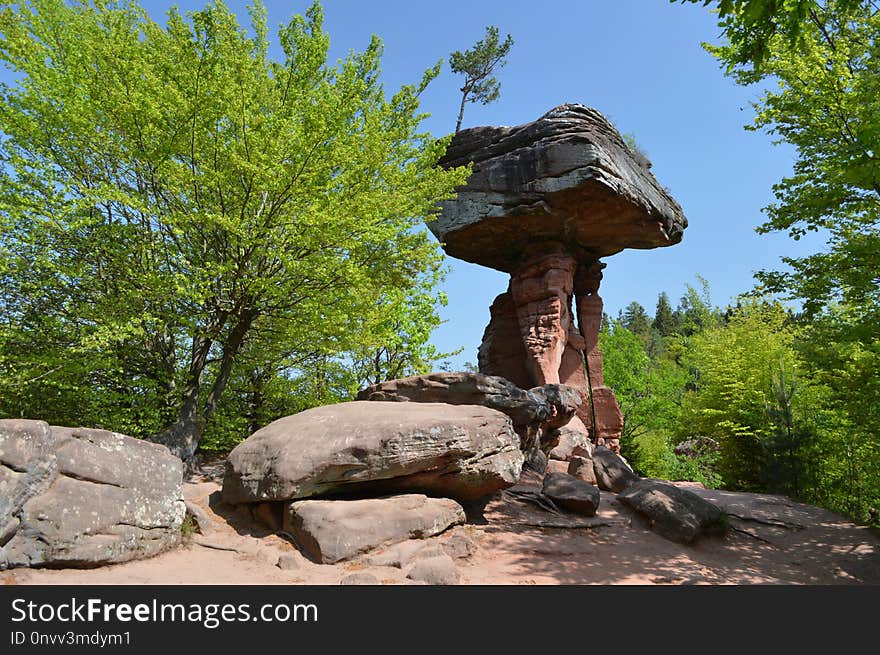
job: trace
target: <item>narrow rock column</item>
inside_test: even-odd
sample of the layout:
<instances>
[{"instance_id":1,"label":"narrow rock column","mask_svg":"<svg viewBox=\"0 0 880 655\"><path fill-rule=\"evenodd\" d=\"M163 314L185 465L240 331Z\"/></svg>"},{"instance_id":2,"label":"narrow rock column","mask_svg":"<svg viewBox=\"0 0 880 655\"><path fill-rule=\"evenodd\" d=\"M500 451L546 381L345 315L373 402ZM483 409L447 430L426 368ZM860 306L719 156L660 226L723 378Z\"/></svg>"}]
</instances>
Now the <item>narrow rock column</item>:
<instances>
[{"instance_id":1,"label":"narrow rock column","mask_svg":"<svg viewBox=\"0 0 880 655\"><path fill-rule=\"evenodd\" d=\"M584 340L584 351L589 378L589 385L591 401L591 421L586 424L591 427L591 435L594 442L600 445L605 445L615 452L619 452L619 440L623 426L623 416L612 390L604 385L602 354L598 345L598 340L603 310L603 303L598 291L602 277L602 270L606 265L598 261L583 263L578 267L574 281L574 294L576 302L579 329Z\"/></svg>"},{"instance_id":2,"label":"narrow rock column","mask_svg":"<svg viewBox=\"0 0 880 655\"><path fill-rule=\"evenodd\" d=\"M570 306L573 290L573 278L577 262L558 244L543 243L538 254L524 257L524 263L511 274L510 290L515 307L521 336L528 355L528 366L536 385L559 383L559 371L572 322Z\"/></svg>"}]
</instances>

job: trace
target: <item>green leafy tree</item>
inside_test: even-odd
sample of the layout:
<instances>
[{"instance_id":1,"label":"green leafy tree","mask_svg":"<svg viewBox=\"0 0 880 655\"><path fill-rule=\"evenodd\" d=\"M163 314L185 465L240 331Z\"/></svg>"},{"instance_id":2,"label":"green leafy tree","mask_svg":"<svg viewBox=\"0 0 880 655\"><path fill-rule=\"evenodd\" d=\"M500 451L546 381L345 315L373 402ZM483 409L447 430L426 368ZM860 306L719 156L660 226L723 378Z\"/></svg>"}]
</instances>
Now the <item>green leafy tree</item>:
<instances>
[{"instance_id":1,"label":"green leafy tree","mask_svg":"<svg viewBox=\"0 0 880 655\"><path fill-rule=\"evenodd\" d=\"M495 70L504 66L514 40L509 33L501 43L498 27L488 25L485 37L468 50L453 52L450 56L450 66L453 73L464 75L465 81L460 90L462 95L455 131L456 133L460 130L466 104L478 102L485 105L497 100L500 94L500 83L493 74Z\"/></svg>"},{"instance_id":2,"label":"green leafy tree","mask_svg":"<svg viewBox=\"0 0 880 655\"><path fill-rule=\"evenodd\" d=\"M726 73L742 85L766 84L763 96L754 104L756 115L750 129L763 129L796 147L797 157L793 173L774 186L776 202L766 208L768 220L759 228L759 232L786 231L794 240L813 230L828 236L826 250L802 258L782 258L790 270L761 272L759 279L767 290L801 300L808 318L818 315L836 303L846 305L851 316L860 311L863 325L876 327L862 338L879 339L880 299L877 283L880 273L880 123L875 103L880 85L880 62L876 48L880 35L880 10L871 0L785 1L720 2L719 8L725 43L704 46L726 66Z\"/></svg>"},{"instance_id":3,"label":"green leafy tree","mask_svg":"<svg viewBox=\"0 0 880 655\"><path fill-rule=\"evenodd\" d=\"M818 429L839 435L838 439L821 439L826 474L814 485L824 504L861 520L878 504L877 455L880 445L877 435L876 353L880 348L880 228L880 116L876 110L880 79L877 45L880 39L880 9L873 0L728 0L707 3L718 8L724 43L704 46L725 66L725 72L741 85L764 85L764 92L755 104L756 117L749 129L763 129L795 147L797 156L792 174L774 186L776 201L766 209L767 219L758 232L785 231L795 240L812 231L827 237L825 250L802 258L783 258L788 270L761 272L758 277L764 289L802 302L806 337L798 346L812 375L825 382L828 393L824 401L829 411L816 416Z\"/></svg>"},{"instance_id":4,"label":"green leafy tree","mask_svg":"<svg viewBox=\"0 0 880 655\"><path fill-rule=\"evenodd\" d=\"M462 349L448 353L440 352L429 341L431 334L441 323L436 307L446 305L446 294L433 294L433 280L430 285L402 294L397 298L389 297L383 300L380 322L384 323L376 328L375 333L379 335L389 335L373 343L364 342L352 354L352 366L359 389L388 380L428 373L435 364L460 353Z\"/></svg>"},{"instance_id":5,"label":"green leafy tree","mask_svg":"<svg viewBox=\"0 0 880 655\"><path fill-rule=\"evenodd\" d=\"M811 500L861 521L870 521L880 504L880 410L880 343L865 334L873 328L864 324L860 310L852 311L844 307L833 307L804 328L803 338L798 340L797 347L809 368L810 373L827 391L821 402L824 411L817 414L815 422L820 434L830 436L817 442L814 455L823 472L804 494Z\"/></svg>"},{"instance_id":6,"label":"green leafy tree","mask_svg":"<svg viewBox=\"0 0 880 655\"><path fill-rule=\"evenodd\" d=\"M876 50L880 35L880 13L873 3L831 2L821 4L801 3L807 11L795 46L782 34L768 37L766 57L757 65L741 61L742 48L737 40L708 49L728 66L728 71L741 85L773 80L773 85L756 105L756 119L752 129L765 129L796 147L798 155L793 174L773 187L777 202L767 208L768 221L758 231L786 231L796 240L808 231L824 231L829 235L827 251L803 258L783 258L793 271L762 274L768 289L803 299L808 313L816 313L834 300L862 307L875 318L880 298L876 282L880 274L880 120L875 109L880 83L880 62ZM739 27L738 18L730 17L728 31Z\"/></svg>"},{"instance_id":7,"label":"green leafy tree","mask_svg":"<svg viewBox=\"0 0 880 655\"><path fill-rule=\"evenodd\" d=\"M813 415L819 404L811 387L815 384L803 370L803 363L794 348L795 330L788 321L788 313L780 304L743 301L725 324L703 330L690 339L685 364L696 372L696 385L683 396L680 429L680 438L698 435L712 437L721 443L720 473L729 488L764 491L775 485L774 491L791 491L802 484L800 464L805 461L802 448L811 436L809 425L815 422ZM786 458L788 468L786 480L780 485L773 472L781 458Z\"/></svg>"},{"instance_id":8,"label":"green leafy tree","mask_svg":"<svg viewBox=\"0 0 880 655\"><path fill-rule=\"evenodd\" d=\"M624 416L624 427L621 439L622 453L636 469L647 475L662 477L669 475L669 462L673 455L670 439L679 420L681 397L687 382L687 370L667 359L657 361L651 357L644 340L618 322L613 322L600 331L600 346L604 355L603 370L606 383L614 390Z\"/></svg>"},{"instance_id":9,"label":"green leafy tree","mask_svg":"<svg viewBox=\"0 0 880 655\"><path fill-rule=\"evenodd\" d=\"M814 0L670 0L670 2L701 3L705 6L712 5L718 14L727 39L736 49L733 64L744 64L761 67L772 54L773 47L781 40L787 47L795 48L802 44L805 25L831 3ZM836 0L835 5L845 13L867 6L873 6L872 0Z\"/></svg>"},{"instance_id":10,"label":"green leafy tree","mask_svg":"<svg viewBox=\"0 0 880 655\"><path fill-rule=\"evenodd\" d=\"M697 275L701 287L699 291L691 285L687 284L685 293L682 297L673 315L676 325L676 333L683 337L691 336L720 323L721 316L718 310L712 305L711 300L708 281ZM683 340L680 344L687 344Z\"/></svg>"},{"instance_id":11,"label":"green leafy tree","mask_svg":"<svg viewBox=\"0 0 880 655\"><path fill-rule=\"evenodd\" d=\"M0 412L33 417L59 399L53 420L101 425L155 438L185 458L191 457L245 357L255 372L312 352L329 359L377 337L386 298L405 294L438 269L441 255L419 225L467 176L466 169L444 170L435 166L447 143L420 132L419 94L440 71L437 65L416 86L407 85L387 99L378 78L382 48L378 37L334 66L327 63L329 41L319 3L278 30L283 60L270 60L265 10L258 3L250 6L250 33L220 1L184 17L172 8L163 27L132 1L94 3L37 0L7 4L0 14L0 58L17 80L0 88L0 295Z\"/></svg>"}]
</instances>

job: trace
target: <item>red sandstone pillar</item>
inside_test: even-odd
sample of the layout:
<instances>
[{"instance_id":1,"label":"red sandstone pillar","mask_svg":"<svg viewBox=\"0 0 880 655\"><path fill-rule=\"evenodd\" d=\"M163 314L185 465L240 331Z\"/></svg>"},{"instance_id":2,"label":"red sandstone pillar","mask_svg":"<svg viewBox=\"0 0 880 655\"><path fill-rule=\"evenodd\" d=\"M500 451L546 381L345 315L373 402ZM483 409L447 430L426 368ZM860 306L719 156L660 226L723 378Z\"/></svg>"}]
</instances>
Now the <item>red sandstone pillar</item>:
<instances>
[{"instance_id":1,"label":"red sandstone pillar","mask_svg":"<svg viewBox=\"0 0 880 655\"><path fill-rule=\"evenodd\" d=\"M569 333L573 323L570 309L576 261L559 245L548 248L548 244L542 242L540 254L524 258L524 263L511 274L510 290L515 307L521 336L528 356L527 364L536 386L551 383L560 383L559 372Z\"/></svg>"},{"instance_id":2,"label":"red sandstone pillar","mask_svg":"<svg viewBox=\"0 0 880 655\"><path fill-rule=\"evenodd\" d=\"M596 261L588 265L581 264L577 270L574 281L574 293L576 302L579 328L585 342L584 351L589 378L591 411L590 422L584 421L591 430L591 435L594 442L605 445L615 451L619 451L619 440L623 426L623 416L612 390L604 385L602 366L602 355L598 345L598 338L602 320L603 302L598 292L605 264Z\"/></svg>"}]
</instances>

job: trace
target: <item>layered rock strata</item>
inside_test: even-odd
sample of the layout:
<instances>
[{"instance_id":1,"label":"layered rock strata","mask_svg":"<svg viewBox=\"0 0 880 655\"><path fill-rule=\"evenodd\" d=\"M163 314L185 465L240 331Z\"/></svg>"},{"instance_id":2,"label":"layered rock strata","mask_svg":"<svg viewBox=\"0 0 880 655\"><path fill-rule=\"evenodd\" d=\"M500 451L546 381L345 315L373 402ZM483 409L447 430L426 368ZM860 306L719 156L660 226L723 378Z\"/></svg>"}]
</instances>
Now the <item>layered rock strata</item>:
<instances>
[{"instance_id":1,"label":"layered rock strata","mask_svg":"<svg viewBox=\"0 0 880 655\"><path fill-rule=\"evenodd\" d=\"M627 248L654 248L678 244L687 225L680 206L656 181L645 158L631 150L604 116L591 108L570 104L557 107L534 122L514 127L477 127L457 133L440 164L448 167L473 164L473 173L455 199L442 203L440 216L427 224L450 255L511 274L508 290L495 299L479 353L480 372L505 378L524 389L547 384L562 384L578 388L583 398L577 414L593 442L617 451L624 418L612 391L604 383L601 354L598 343L603 304L598 292L604 265L599 259Z\"/></svg>"},{"instance_id":2,"label":"layered rock strata","mask_svg":"<svg viewBox=\"0 0 880 655\"><path fill-rule=\"evenodd\" d=\"M355 401L310 409L278 420L257 431L233 450L227 459L222 491L224 501L231 504L282 501L321 497L364 496L414 492L466 501L479 499L516 483L520 475L524 457L510 418L497 410L471 405L456 406L438 403L415 403Z\"/></svg>"}]
</instances>

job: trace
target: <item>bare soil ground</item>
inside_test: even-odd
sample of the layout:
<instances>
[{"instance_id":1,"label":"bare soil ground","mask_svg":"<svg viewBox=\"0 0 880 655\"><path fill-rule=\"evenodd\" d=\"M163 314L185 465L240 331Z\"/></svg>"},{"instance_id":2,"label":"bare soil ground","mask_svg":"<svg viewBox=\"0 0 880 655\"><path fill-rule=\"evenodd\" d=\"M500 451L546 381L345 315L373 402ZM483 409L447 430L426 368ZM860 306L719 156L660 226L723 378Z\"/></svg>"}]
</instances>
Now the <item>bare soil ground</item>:
<instances>
[{"instance_id":1,"label":"bare soil ground","mask_svg":"<svg viewBox=\"0 0 880 655\"><path fill-rule=\"evenodd\" d=\"M600 510L593 520L553 514L504 493L490 502L485 511L485 523L460 526L434 539L442 542L457 531L465 532L477 546L474 554L458 563L462 584L497 585L613 584L636 585L688 584L880 584L880 537L868 528L858 526L826 510L793 502L785 497L709 490L694 488L697 493L722 506L730 515L731 530L725 537L705 538L692 547L674 543L654 534L641 518L619 503L614 494L603 492ZM153 558L94 569L14 570L0 573L0 584L175 584L198 585L225 584L336 584L353 572L369 572L383 584L407 584L404 570L389 566L371 566L361 559L334 565L318 565L301 556L287 537L273 533L252 519L249 511L209 502L209 497L220 489L216 472L206 472L184 484L184 497L203 508L216 527L211 533L193 535L187 543ZM294 557L294 569L282 570L276 564L282 555Z\"/></svg>"}]
</instances>

